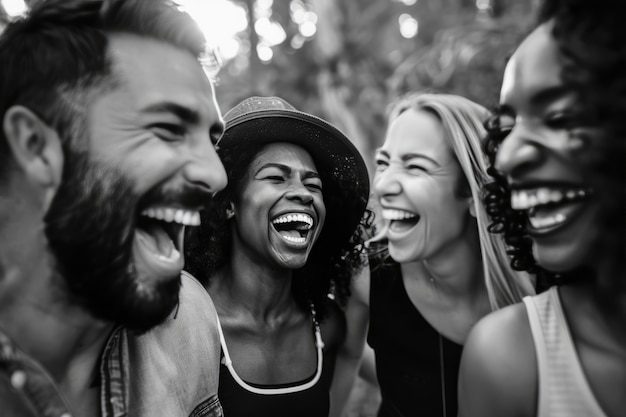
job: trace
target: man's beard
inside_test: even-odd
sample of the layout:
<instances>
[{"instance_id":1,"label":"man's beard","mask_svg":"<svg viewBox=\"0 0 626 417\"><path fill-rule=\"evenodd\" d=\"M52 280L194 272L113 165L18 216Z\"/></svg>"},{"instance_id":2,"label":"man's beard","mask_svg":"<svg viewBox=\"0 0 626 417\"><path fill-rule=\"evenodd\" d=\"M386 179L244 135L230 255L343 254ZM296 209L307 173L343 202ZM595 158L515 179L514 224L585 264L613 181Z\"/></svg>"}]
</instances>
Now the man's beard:
<instances>
[{"instance_id":1,"label":"man's beard","mask_svg":"<svg viewBox=\"0 0 626 417\"><path fill-rule=\"evenodd\" d=\"M45 232L51 249L57 260L56 267L69 291L70 300L88 311L96 318L122 325L131 330L143 332L162 322L172 311L178 303L180 280L178 276L156 282L142 282L135 269L132 251L139 198L133 191L131 183L119 169L96 162L85 153L66 149L63 180L45 217Z\"/></svg>"}]
</instances>

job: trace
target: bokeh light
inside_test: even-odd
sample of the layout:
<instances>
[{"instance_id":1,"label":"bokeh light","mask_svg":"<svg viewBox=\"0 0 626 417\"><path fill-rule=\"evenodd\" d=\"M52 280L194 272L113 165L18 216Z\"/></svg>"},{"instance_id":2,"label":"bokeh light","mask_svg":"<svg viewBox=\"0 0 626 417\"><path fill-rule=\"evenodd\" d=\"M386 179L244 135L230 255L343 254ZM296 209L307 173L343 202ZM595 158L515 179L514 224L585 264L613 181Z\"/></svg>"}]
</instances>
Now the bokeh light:
<instances>
[{"instance_id":1,"label":"bokeh light","mask_svg":"<svg viewBox=\"0 0 626 417\"><path fill-rule=\"evenodd\" d=\"M316 32L317 29L316 24L310 21L306 21L299 25L299 32L305 37L312 37Z\"/></svg>"},{"instance_id":2,"label":"bokeh light","mask_svg":"<svg viewBox=\"0 0 626 417\"><path fill-rule=\"evenodd\" d=\"M248 28L248 17L245 9L238 5L228 0L212 0L208 1L198 0L176 0L176 3L180 5L181 9L189 13L192 18L196 21L205 35L209 47L218 49L223 60L229 60L235 57L240 50L239 42L235 36Z\"/></svg>"},{"instance_id":3,"label":"bokeh light","mask_svg":"<svg viewBox=\"0 0 626 417\"><path fill-rule=\"evenodd\" d=\"M264 62L269 62L273 57L273 52L272 48L268 45L264 43L259 43L257 46L257 54L260 60Z\"/></svg>"},{"instance_id":4,"label":"bokeh light","mask_svg":"<svg viewBox=\"0 0 626 417\"><path fill-rule=\"evenodd\" d=\"M9 16L18 16L22 14L26 11L26 3L22 0L1 0L5 10Z\"/></svg>"},{"instance_id":5,"label":"bokeh light","mask_svg":"<svg viewBox=\"0 0 626 417\"><path fill-rule=\"evenodd\" d=\"M405 13L405 14L400 15L398 19L400 32L403 37L409 39L414 37L418 34L419 26L418 21L410 15Z\"/></svg>"},{"instance_id":6,"label":"bokeh light","mask_svg":"<svg viewBox=\"0 0 626 417\"><path fill-rule=\"evenodd\" d=\"M223 63L231 61L238 67L245 66L248 60L237 60L239 56L251 53L256 53L259 59L264 62L272 61L275 51L271 48L287 42L292 49L299 49L317 33L318 16L313 10L310 4L303 0L289 0L289 7L290 16L297 29L296 33L287 34L287 29L273 17L273 7L276 7L274 0L254 0L253 5L253 11L249 11L243 3L231 0L174 0L180 9L188 13L197 22L207 41L207 50L215 51ZM12 17L22 15L27 9L26 0L0 0L8 15ZM255 51L251 51L248 38L250 34L249 30L254 30L258 38L258 46ZM250 21L254 15L254 23Z\"/></svg>"},{"instance_id":7,"label":"bokeh light","mask_svg":"<svg viewBox=\"0 0 626 417\"><path fill-rule=\"evenodd\" d=\"M254 27L256 33L266 42L271 46L278 45L285 41L286 37L286 33L280 24L276 22L272 21L267 17L263 17L256 20Z\"/></svg>"}]
</instances>

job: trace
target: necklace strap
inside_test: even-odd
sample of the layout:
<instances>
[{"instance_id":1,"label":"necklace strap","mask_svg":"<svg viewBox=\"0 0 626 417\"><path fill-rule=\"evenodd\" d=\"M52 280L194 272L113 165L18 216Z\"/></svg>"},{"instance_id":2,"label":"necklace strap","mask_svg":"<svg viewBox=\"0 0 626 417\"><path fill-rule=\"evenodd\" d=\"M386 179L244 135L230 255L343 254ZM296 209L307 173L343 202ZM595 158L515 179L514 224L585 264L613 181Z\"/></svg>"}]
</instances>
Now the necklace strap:
<instances>
[{"instance_id":1,"label":"necklace strap","mask_svg":"<svg viewBox=\"0 0 626 417\"><path fill-rule=\"evenodd\" d=\"M313 324L315 332L316 343L316 347L320 349L322 349L325 345L322 339L320 326L318 320L317 321L316 311L313 303L311 302L310 301L311 315Z\"/></svg>"}]
</instances>

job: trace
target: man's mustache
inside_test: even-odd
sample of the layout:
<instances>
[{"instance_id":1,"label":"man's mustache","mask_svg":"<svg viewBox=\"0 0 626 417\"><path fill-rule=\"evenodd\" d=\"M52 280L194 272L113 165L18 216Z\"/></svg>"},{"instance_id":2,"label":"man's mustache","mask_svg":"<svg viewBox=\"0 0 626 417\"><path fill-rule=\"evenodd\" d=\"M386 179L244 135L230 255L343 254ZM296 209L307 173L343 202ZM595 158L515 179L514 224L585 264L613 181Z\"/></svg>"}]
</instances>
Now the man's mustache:
<instances>
[{"instance_id":1,"label":"man's mustache","mask_svg":"<svg viewBox=\"0 0 626 417\"><path fill-rule=\"evenodd\" d=\"M154 188L139 199L138 206L141 211L148 207L157 205L162 206L180 206L191 209L203 209L212 197L212 193L205 188L191 184L186 184L178 186L168 186L166 185Z\"/></svg>"}]
</instances>

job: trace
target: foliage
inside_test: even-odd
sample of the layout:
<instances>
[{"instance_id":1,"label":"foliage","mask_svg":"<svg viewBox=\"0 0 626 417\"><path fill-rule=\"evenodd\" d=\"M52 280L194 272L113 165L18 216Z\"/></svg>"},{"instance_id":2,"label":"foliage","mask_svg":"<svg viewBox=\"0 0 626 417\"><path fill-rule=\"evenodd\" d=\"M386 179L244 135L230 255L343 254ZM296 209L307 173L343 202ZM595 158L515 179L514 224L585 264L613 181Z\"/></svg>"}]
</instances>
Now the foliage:
<instances>
[{"instance_id":1,"label":"foliage","mask_svg":"<svg viewBox=\"0 0 626 417\"><path fill-rule=\"evenodd\" d=\"M273 48L273 60L262 63L255 51L260 39L251 23L246 31L239 34L243 51L222 69L216 94L224 112L243 99L252 95L276 95L284 98L300 109L320 116L335 124L351 138L370 164L374 148L380 145L384 136L386 107L393 98L407 90L432 89L463 95L491 108L496 103L504 66L508 56L530 24L537 0L420 0L409 6L398 0L275 0L271 8L271 19L281 25L286 34L286 40ZM314 11L318 16L316 34L304 42L290 11L294 2ZM400 35L398 21L401 14L410 14L420 23L417 37L406 39ZM256 22L255 7L263 0L230 0L246 8L250 22ZM492 14L478 13L477 4L490 5ZM0 30L8 18L0 2ZM290 42L299 37L301 41L295 46ZM30 6L38 0L27 0Z\"/></svg>"},{"instance_id":2,"label":"foliage","mask_svg":"<svg viewBox=\"0 0 626 417\"><path fill-rule=\"evenodd\" d=\"M346 132L370 163L374 149L382 143L385 126L385 110L389 102L401 92L420 89L434 89L462 95L489 107L495 105L506 59L530 24L534 0L503 0L491 2L496 15L479 14L474 0L422 0L411 6L393 0L308 0L306 4L318 14L317 34L300 49L294 49L288 42L298 31L289 14L290 1L274 1L272 19L281 23L287 34L287 40L274 48L274 59L267 64L250 55L250 65L244 70L232 71L233 62L229 62L222 71L218 95L225 110L248 95L277 95L283 97L302 110L314 113L330 121ZM419 34L413 39L403 39L398 28L398 18L404 12L416 17L419 23ZM255 0L246 0L245 5L251 10ZM250 29L246 35L250 39Z\"/></svg>"}]
</instances>

